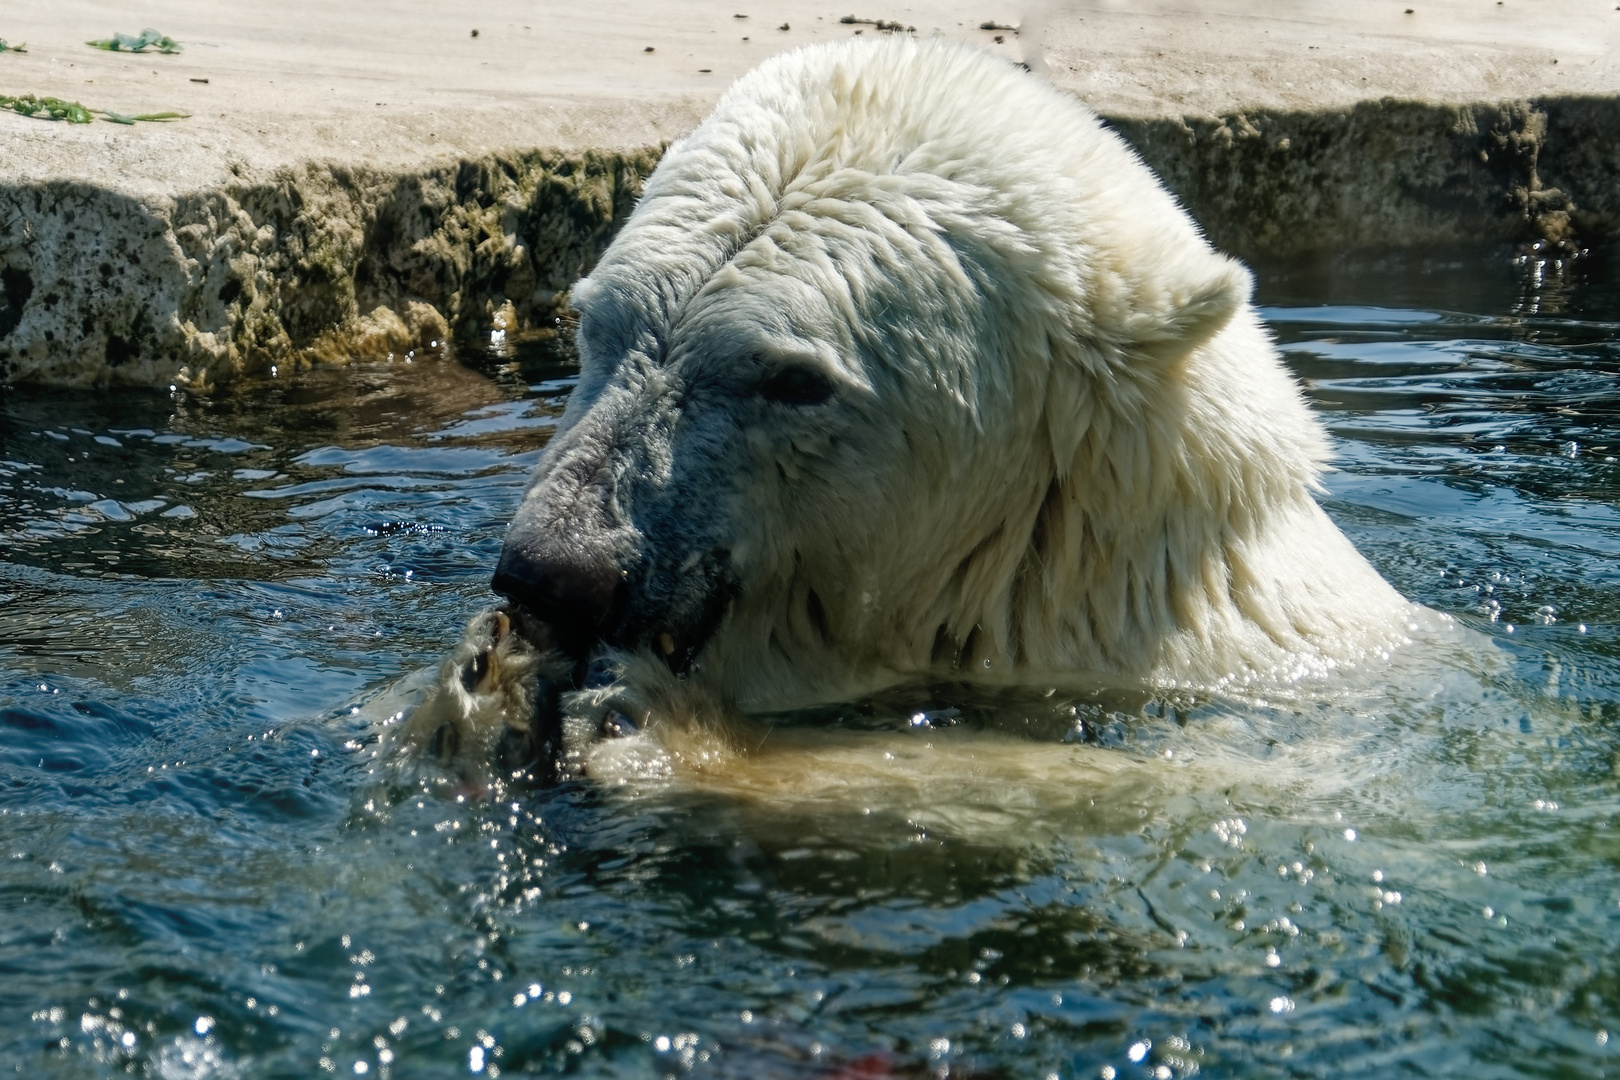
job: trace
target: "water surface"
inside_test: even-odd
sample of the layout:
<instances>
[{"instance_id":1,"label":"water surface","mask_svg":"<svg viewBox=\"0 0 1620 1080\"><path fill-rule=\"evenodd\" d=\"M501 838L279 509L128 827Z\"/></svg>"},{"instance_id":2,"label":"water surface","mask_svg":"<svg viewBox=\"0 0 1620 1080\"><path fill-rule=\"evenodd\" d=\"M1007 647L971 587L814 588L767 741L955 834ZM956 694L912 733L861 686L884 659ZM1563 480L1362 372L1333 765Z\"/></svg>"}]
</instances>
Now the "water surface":
<instances>
[{"instance_id":1,"label":"water surface","mask_svg":"<svg viewBox=\"0 0 1620 1080\"><path fill-rule=\"evenodd\" d=\"M212 402L166 395L0 392L0 1064L25 1076L539 1075L777 1077L1591 1076L1608 1072L1620 1021L1620 312L1620 276L1597 255L1562 263L1533 255L1298 268L1262 278L1264 312L1339 444L1327 509L1394 585L1496 643L1474 660L1408 659L1342 690L1258 701L1088 693L972 696L940 686L795 718L783 734L839 747L886 739L919 762L915 785L783 788L777 797L687 785L622 793L579 782L485 806L385 789L367 774L354 707L439 656L481 605L504 526L571 382L567 357L537 347L475 364L359 367L280 380Z\"/></svg>"}]
</instances>

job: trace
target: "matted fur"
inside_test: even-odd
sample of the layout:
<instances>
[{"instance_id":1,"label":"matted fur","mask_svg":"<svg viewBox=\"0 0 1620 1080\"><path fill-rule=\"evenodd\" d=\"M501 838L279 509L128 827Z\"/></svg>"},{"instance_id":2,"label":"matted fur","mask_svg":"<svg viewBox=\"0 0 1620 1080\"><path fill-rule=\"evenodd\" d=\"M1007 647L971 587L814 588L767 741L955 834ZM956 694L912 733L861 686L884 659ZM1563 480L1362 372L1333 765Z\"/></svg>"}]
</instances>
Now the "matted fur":
<instances>
[{"instance_id":1,"label":"matted fur","mask_svg":"<svg viewBox=\"0 0 1620 1080\"><path fill-rule=\"evenodd\" d=\"M400 774L419 774L424 768L475 793L519 777L557 754L561 745L544 746L547 726L555 722L554 687L567 679L572 665L544 647L543 628L522 624L522 616L500 609L484 610L470 619L459 642L440 665L418 704L389 719L384 754Z\"/></svg>"},{"instance_id":2,"label":"matted fur","mask_svg":"<svg viewBox=\"0 0 1620 1080\"><path fill-rule=\"evenodd\" d=\"M1136 156L1072 97L992 55L950 43L896 38L805 48L771 59L735 83L699 128L670 148L625 227L573 298L580 315L581 379L512 530L566 532L580 504L608 517L613 556L644 568L648 608L679 622L686 570L723 548L737 593L689 677L714 697L754 710L840 699L927 672L1006 683L1117 677L1193 685L1289 679L1380 654L1403 640L1420 616L1356 552L1311 497L1329 445L1251 307L1249 273L1214 250ZM830 403L800 409L769 404L741 390L781 364L814 367L836 386Z\"/></svg>"}]
</instances>

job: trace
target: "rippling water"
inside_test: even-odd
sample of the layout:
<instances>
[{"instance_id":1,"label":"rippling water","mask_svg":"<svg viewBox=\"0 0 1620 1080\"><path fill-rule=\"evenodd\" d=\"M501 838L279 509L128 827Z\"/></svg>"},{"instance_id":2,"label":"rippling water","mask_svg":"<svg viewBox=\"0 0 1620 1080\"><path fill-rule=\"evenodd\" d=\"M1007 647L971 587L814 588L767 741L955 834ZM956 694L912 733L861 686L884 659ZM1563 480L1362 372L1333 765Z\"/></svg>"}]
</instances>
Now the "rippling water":
<instances>
[{"instance_id":1,"label":"rippling water","mask_svg":"<svg viewBox=\"0 0 1620 1080\"><path fill-rule=\"evenodd\" d=\"M1480 632L1471 657L1411 657L1361 684L1287 700L1150 699L1117 694L982 697L936 687L790 719L779 735L825 767L751 781L613 790L576 783L491 806L387 790L367 774L355 708L442 653L486 594L504 524L570 384L567 363L537 347L466 370L432 364L319 372L210 402L160 395L0 394L0 1064L26 1076L580 1075L775 1078L1429 1075L1601 1075L1620 1027L1620 292L1614 267L1591 255L1564 265L1533 258L1368 264L1271 274L1260 287L1268 318L1340 443L1327 508L1397 587ZM873 746L901 763L873 771Z\"/></svg>"}]
</instances>

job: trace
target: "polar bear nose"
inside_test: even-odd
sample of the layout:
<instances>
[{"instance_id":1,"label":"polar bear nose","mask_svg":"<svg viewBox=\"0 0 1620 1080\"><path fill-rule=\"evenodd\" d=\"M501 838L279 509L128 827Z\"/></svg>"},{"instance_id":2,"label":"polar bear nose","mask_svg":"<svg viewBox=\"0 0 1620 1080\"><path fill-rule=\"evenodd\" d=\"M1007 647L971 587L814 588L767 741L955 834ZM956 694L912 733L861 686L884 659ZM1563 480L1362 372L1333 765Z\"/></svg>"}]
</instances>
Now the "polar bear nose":
<instances>
[{"instance_id":1,"label":"polar bear nose","mask_svg":"<svg viewBox=\"0 0 1620 1080\"><path fill-rule=\"evenodd\" d=\"M579 656L597 640L620 605L625 577L610 560L587 551L551 550L533 551L509 544L502 551L492 583L493 589L515 602L551 628L560 647Z\"/></svg>"}]
</instances>

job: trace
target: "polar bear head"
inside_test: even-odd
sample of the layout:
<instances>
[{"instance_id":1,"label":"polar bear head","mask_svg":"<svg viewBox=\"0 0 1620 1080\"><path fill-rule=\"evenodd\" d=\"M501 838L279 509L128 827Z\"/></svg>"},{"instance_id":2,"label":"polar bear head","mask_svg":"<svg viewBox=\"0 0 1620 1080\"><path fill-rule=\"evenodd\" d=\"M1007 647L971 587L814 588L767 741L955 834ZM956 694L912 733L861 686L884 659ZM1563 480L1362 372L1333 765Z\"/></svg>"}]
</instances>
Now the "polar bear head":
<instances>
[{"instance_id":1,"label":"polar bear head","mask_svg":"<svg viewBox=\"0 0 1620 1080\"><path fill-rule=\"evenodd\" d=\"M806 48L774 58L739 81L698 129L669 148L630 219L593 272L575 287L581 378L509 529L494 588L536 614L581 661L604 648L653 650L678 673L703 674L744 705L767 706L832 697L929 671L995 677L1051 667L1143 673L1162 661L1165 640L1210 617L1197 596L1232 588L1229 546L1263 526L1264 508L1308 497L1324 442L1250 309L1248 272L1216 252L1132 152L1073 99L1020 68L982 52L937 41L889 40Z\"/></svg>"}]
</instances>

